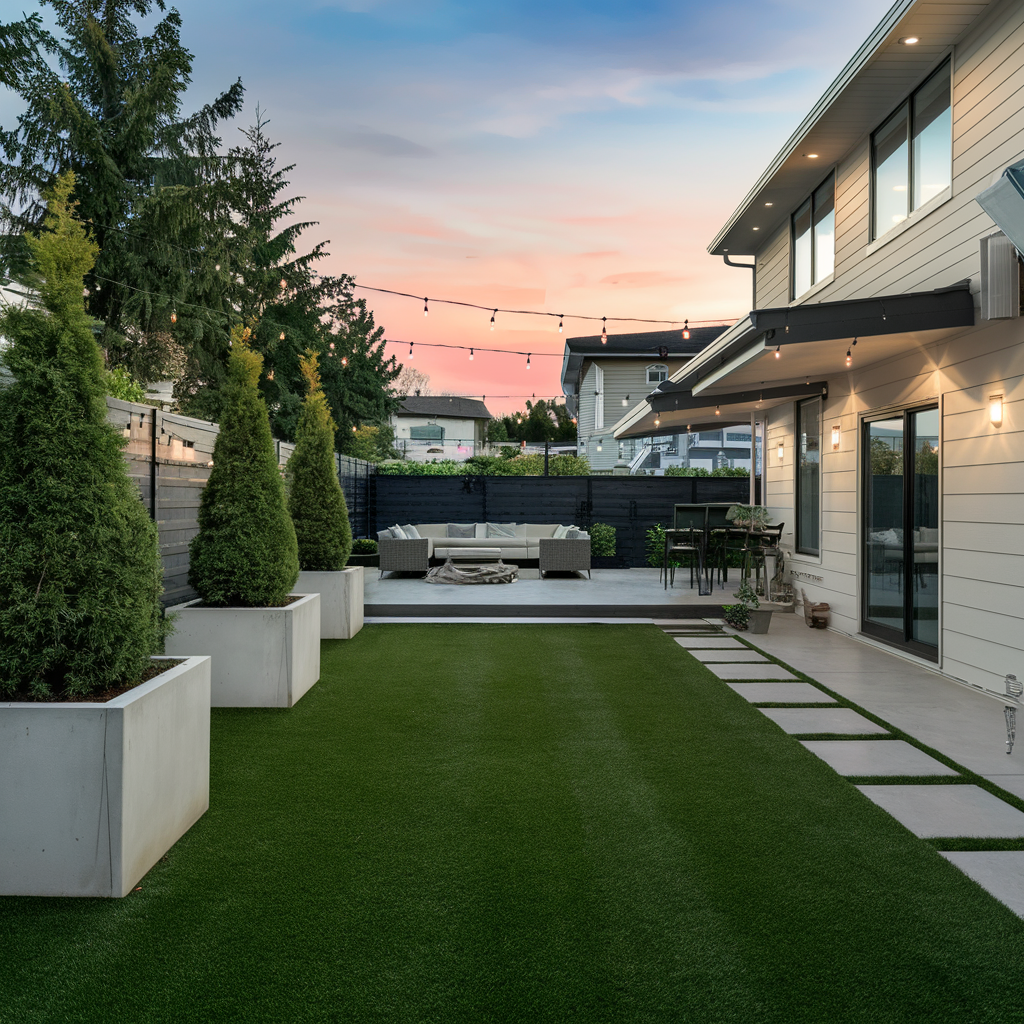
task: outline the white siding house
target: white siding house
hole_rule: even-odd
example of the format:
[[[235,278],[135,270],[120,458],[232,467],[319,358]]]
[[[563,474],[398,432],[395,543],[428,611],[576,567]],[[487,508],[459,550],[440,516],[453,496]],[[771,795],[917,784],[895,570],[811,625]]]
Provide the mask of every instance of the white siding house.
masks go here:
[[[832,628],[893,647],[960,680],[1001,693],[1006,673],[1024,674],[1024,334],[1018,287],[1004,319],[984,319],[981,306],[997,283],[994,269],[983,274],[981,251],[989,235],[1011,253],[1001,272],[1018,281],[1020,260],[976,200],[1024,151],[1024,5],[1016,0],[963,3],[905,0],[895,5],[771,163],[708,249],[715,256],[754,258],[756,308],[663,385],[661,394],[615,425],[617,437],[636,437],[681,420],[712,422],[713,409],[740,423],[754,415],[766,437],[766,504],[786,527],[784,539],[796,588],[832,606]]]
[[[409,460],[423,462],[445,459],[461,461],[483,452],[486,444],[486,427],[491,415],[482,401],[448,396],[417,396],[405,397],[398,411],[392,416],[391,425],[395,432],[395,446]]]

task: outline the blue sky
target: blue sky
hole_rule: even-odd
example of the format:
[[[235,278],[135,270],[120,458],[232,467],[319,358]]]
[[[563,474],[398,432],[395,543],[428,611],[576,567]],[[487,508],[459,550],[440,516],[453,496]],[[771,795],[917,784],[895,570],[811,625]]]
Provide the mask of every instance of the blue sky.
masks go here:
[[[321,221],[308,240],[331,239],[331,270],[353,273],[364,284],[495,305],[592,314],[698,320],[741,315],[749,306],[749,274],[723,267],[704,248],[788,135],[889,7],[885,0],[825,4],[811,0],[733,0],[714,3],[656,0],[626,4],[595,0],[497,2],[436,0],[182,0],[183,39],[195,55],[193,105],[240,76],[247,88],[247,124],[257,103],[267,111],[282,158],[297,165],[291,177],[307,217]],[[377,318],[394,338],[559,352],[562,340],[550,325],[502,316],[492,334],[488,314],[436,309],[425,322],[421,304],[374,297]],[[530,375],[518,357],[479,357],[420,349],[416,362],[436,390],[481,394],[556,394],[558,359],[535,357]],[[592,333],[588,326],[567,321],[567,334]],[[493,400],[493,410],[518,407],[522,402]],[[236,142],[234,126],[225,127],[225,142]],[[10,108],[0,100],[0,122]]]

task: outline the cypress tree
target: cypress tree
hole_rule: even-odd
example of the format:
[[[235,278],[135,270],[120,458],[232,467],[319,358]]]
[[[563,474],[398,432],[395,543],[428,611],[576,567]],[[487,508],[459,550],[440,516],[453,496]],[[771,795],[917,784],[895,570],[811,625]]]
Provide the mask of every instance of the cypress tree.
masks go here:
[[[189,581],[204,602],[213,606],[265,607],[282,605],[297,580],[299,569],[296,534],[286,506],[285,492],[270,430],[267,407],[257,388],[264,358],[249,347],[251,328],[233,328],[220,430],[213,453],[214,466],[201,498],[198,516],[199,532],[191,543]]]
[[[0,316],[0,331],[11,343],[2,358],[12,380],[0,394],[0,693],[26,692],[37,697],[64,695],[71,698],[139,681],[151,655],[161,648],[167,626],[161,611],[162,573],[156,529],[142,504],[123,457],[124,439],[106,419],[106,373],[83,301],[83,279],[92,267],[97,249],[74,216],[74,174],[60,175],[49,198],[43,234],[25,238],[39,282],[38,308],[7,308]]]
[[[352,549],[352,537],[345,498],[337,475],[334,458],[335,427],[319,375],[317,353],[309,349],[299,360],[301,372],[308,386],[298,422],[295,450],[288,464],[289,478],[289,508],[295,528],[301,569],[309,571],[334,571],[344,568]]]

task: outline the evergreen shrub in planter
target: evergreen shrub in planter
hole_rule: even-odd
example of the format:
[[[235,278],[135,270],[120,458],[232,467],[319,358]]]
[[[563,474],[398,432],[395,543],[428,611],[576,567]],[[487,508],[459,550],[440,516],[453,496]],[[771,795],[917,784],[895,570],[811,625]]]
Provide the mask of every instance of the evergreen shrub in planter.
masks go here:
[[[60,176],[49,199],[43,235],[27,239],[39,280],[40,308],[7,307],[0,316],[0,333],[12,343],[2,356],[13,381],[0,391],[0,539],[0,780],[0,894],[88,896],[125,894],[207,809],[209,801],[209,659],[154,663],[168,627],[161,610],[162,574],[156,527],[145,510],[122,455],[124,439],[106,420],[106,372],[83,303],[83,278],[93,265],[96,249],[74,217],[73,174]]]
[[[299,419],[294,453],[288,463],[289,507],[296,532],[300,569],[298,586],[302,592],[320,592],[320,636],[326,639],[349,639],[363,627],[363,566],[346,566],[353,544],[345,499],[336,470],[334,458],[335,427],[321,383],[316,352],[308,351],[298,359],[308,386]]]
[[[299,574],[297,538],[288,511],[266,407],[257,387],[264,359],[249,347],[250,328],[235,327],[232,334],[222,417],[213,455],[213,469],[200,501],[199,532],[190,544],[189,581],[200,598],[177,607],[176,631],[166,644],[168,654],[195,648],[212,655],[212,701],[215,706],[292,706],[319,678],[319,593],[302,597],[291,593]]]
[[[616,555],[616,528],[608,524],[600,523],[595,523],[590,527],[591,545],[591,564],[593,568],[620,568],[625,567],[625,559]]]

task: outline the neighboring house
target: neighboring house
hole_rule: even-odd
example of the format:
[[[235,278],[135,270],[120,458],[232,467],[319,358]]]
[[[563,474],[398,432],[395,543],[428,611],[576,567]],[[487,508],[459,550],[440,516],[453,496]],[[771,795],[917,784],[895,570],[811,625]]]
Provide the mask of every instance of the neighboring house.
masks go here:
[[[483,401],[456,397],[415,395],[402,398],[399,410],[392,417],[391,424],[395,432],[395,446],[408,459],[422,462],[443,459],[461,461],[484,451],[487,423],[492,418]]]
[[[710,469],[722,465],[749,465],[749,430],[742,444],[721,434],[688,437],[687,433],[669,433],[640,441],[627,440],[619,444],[613,437],[613,426],[624,414],[640,405],[649,393],[675,373],[723,331],[722,327],[689,329],[689,338],[684,340],[680,329],[629,334],[610,334],[604,344],[599,335],[566,339],[562,373],[562,386],[568,412],[577,420],[578,454],[587,457],[594,472],[611,471],[616,464],[626,463],[632,471],[663,472],[667,466],[694,465]]]
[[[1020,318],[1020,258],[975,199],[1024,153],[1024,3],[904,0],[894,6],[770,164],[708,249],[713,255],[755,257],[755,308],[661,386],[660,393],[615,426],[619,438],[642,436],[680,424],[761,423],[767,438],[766,500],[777,523],[783,522],[794,584],[812,600],[830,603],[832,627],[900,650],[968,683],[1002,692],[1006,673],[1024,674],[1024,326]]]

